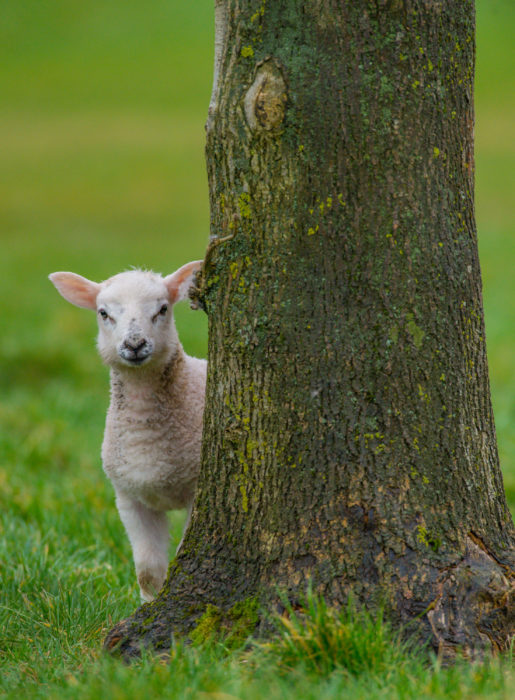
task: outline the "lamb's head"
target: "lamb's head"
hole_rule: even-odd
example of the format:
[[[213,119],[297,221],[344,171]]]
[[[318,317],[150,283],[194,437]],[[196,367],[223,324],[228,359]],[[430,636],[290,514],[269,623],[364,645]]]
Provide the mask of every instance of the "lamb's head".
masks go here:
[[[99,328],[98,341],[99,351],[105,363],[115,367],[135,367],[164,364],[176,353],[179,343],[173,317],[173,304],[187,297],[195,273],[200,267],[203,261],[194,261],[185,265],[174,273],[164,278],[156,273],[138,270],[123,272],[98,284],[71,272],[53,272],[49,278],[63,297],[76,306],[96,310]]]

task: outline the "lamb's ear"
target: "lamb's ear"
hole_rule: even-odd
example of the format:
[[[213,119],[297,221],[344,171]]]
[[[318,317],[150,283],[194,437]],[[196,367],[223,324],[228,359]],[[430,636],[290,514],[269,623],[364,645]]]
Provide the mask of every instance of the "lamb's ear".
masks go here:
[[[170,275],[165,278],[164,281],[168,289],[170,297],[170,301],[174,303],[188,298],[188,292],[192,284],[195,272],[197,272],[201,267],[204,261],[200,260],[201,261],[194,261],[186,264]]]
[[[96,309],[96,299],[100,289],[100,285],[72,272],[55,272],[49,275],[49,279],[54,285],[60,294],[69,302],[79,307],[89,309]]]

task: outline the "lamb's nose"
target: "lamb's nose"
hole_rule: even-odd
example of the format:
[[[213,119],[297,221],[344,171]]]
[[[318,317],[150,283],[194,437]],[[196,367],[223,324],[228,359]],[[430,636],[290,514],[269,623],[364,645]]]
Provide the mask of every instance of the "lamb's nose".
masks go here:
[[[143,363],[152,353],[152,344],[144,339],[137,339],[133,338],[127,339],[123,342],[119,351],[120,357],[127,362],[137,365]]]

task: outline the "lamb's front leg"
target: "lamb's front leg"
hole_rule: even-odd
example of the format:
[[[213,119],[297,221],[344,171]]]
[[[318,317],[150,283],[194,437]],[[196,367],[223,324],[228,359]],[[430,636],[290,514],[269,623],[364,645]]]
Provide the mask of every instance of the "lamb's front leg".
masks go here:
[[[160,512],[150,509],[140,502],[117,490],[116,501],[119,513],[128,535],[132,548],[137,577],[140,588],[142,599],[146,601],[153,600],[164,583],[168,566],[168,544],[169,540],[168,521],[165,512]]]

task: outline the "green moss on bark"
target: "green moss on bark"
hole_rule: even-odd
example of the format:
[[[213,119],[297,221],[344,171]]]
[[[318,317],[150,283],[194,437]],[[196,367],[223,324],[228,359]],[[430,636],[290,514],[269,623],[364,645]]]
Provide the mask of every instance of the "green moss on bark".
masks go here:
[[[221,608],[208,603],[205,611],[190,634],[191,642],[196,645],[200,645],[217,642],[222,642],[229,649],[240,647],[253,632],[259,620],[259,604],[257,598],[249,598],[235,603],[232,607],[225,611]]]

